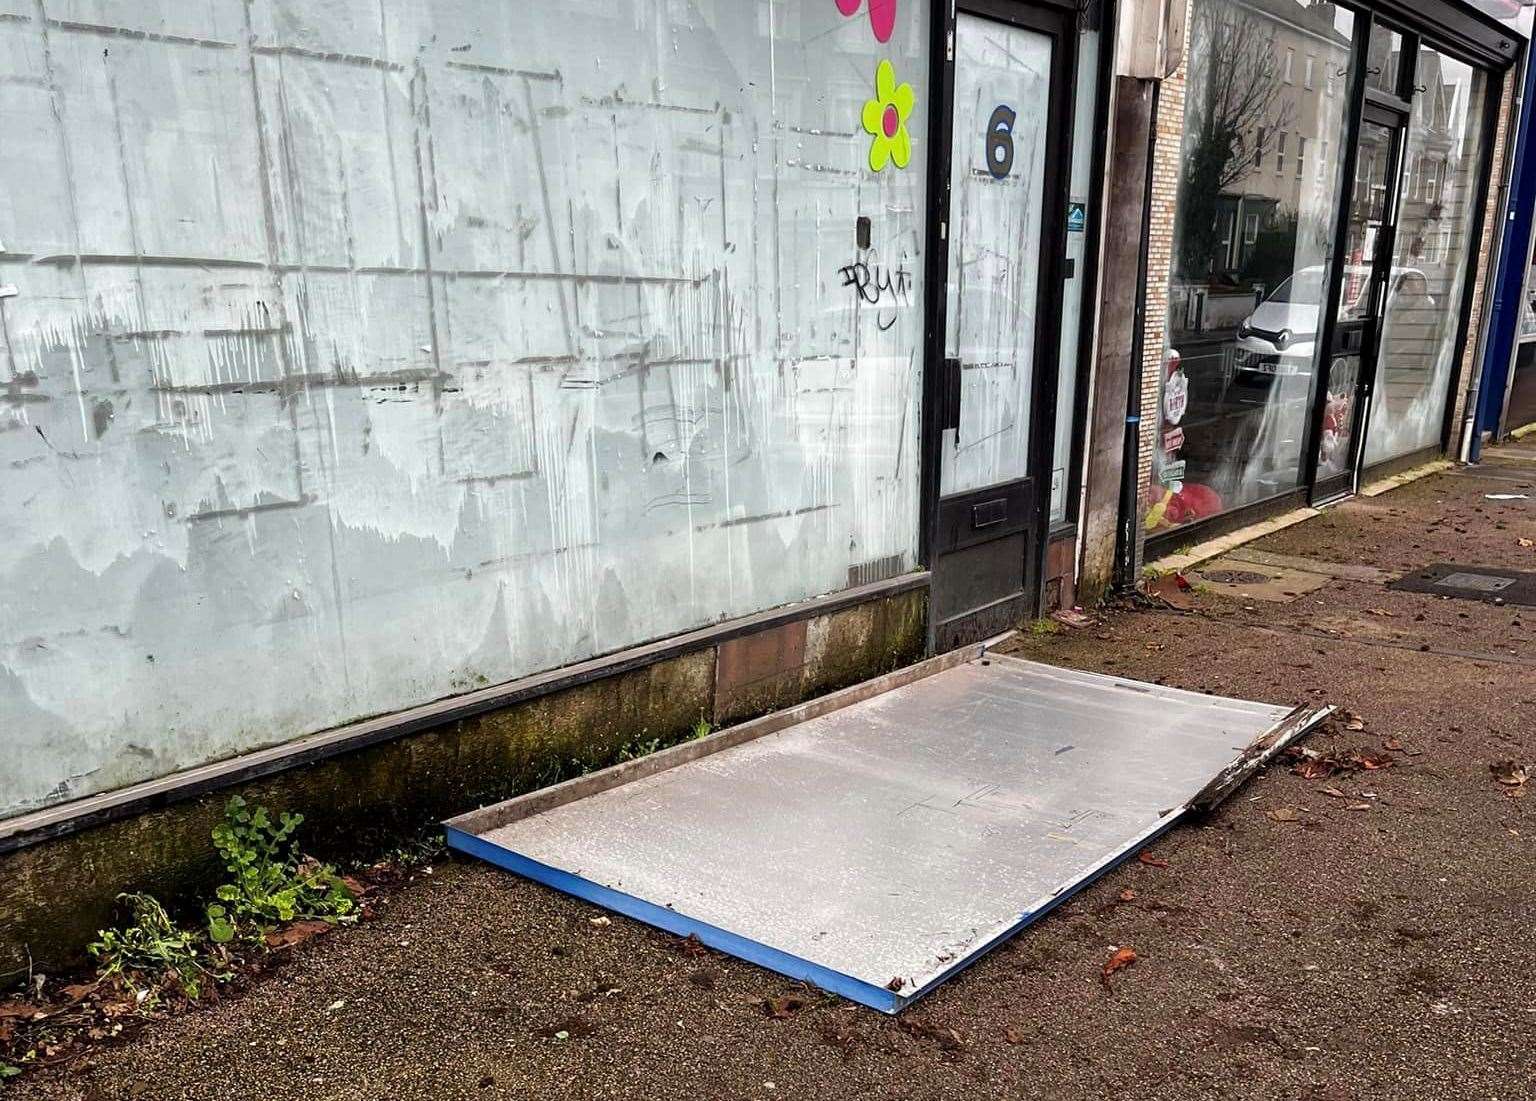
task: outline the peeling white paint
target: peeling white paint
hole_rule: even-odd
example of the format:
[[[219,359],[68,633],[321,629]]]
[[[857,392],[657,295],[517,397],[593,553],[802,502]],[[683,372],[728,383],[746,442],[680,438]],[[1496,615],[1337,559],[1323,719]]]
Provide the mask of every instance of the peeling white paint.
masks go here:
[[[714,0],[0,0],[0,282],[18,290],[0,306],[0,677],[1,817],[913,568],[917,536],[917,412],[928,11],[909,0],[886,47],[828,0],[725,4]],[[883,56],[918,90],[913,167],[870,174],[859,116]],[[839,269],[860,258],[908,270],[910,294],[876,310],[845,286]],[[872,218],[872,250],[855,250],[857,216]]]

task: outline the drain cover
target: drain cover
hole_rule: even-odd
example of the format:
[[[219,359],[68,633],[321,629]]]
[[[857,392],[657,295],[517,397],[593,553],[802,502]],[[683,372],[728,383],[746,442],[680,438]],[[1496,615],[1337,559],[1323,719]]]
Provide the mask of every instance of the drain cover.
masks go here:
[[[1251,571],[1231,570],[1219,570],[1201,571],[1199,577],[1214,584],[1244,585],[1266,584],[1273,579],[1270,575]]]
[[[1416,570],[1389,584],[1388,588],[1400,591],[1418,592],[1446,597],[1531,606],[1536,606],[1536,573],[1493,567],[1483,567],[1461,564],[1436,564]]]
[[[1439,587],[1468,590],[1480,593],[1493,593],[1500,592],[1516,584],[1518,578],[1468,572],[1456,572],[1442,578],[1434,583]]]

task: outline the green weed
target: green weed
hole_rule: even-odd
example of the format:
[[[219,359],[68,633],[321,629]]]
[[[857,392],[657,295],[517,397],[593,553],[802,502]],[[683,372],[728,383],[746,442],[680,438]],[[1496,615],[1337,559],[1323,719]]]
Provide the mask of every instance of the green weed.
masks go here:
[[[119,894],[118,899],[130,909],[132,921],[124,927],[99,931],[98,940],[87,948],[97,962],[101,978],[120,981],[143,1002],[148,1001],[167,978],[174,976],[189,999],[198,999],[204,977],[224,978],[224,972],[205,964],[196,933],[178,928],[171,920],[161,904],[149,894]]]
[[[240,936],[258,940],[276,926],[296,919],[323,920],[333,924],[354,922],[358,915],[357,900],[333,867],[301,856],[292,837],[303,820],[303,815],[283,813],[274,821],[265,807],[250,808],[243,798],[234,795],[225,807],[225,820],[212,829],[213,842],[234,880],[216,888],[217,903],[207,906],[209,938],[216,944],[225,944]]]

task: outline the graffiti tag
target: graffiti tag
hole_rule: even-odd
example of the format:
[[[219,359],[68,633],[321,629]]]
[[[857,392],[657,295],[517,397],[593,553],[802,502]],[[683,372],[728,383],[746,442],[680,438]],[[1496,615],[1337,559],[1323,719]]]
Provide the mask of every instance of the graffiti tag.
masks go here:
[[[863,261],[855,261],[838,269],[843,280],[842,287],[853,287],[860,301],[878,307],[884,302],[891,307],[905,306],[910,302],[911,276],[909,270],[901,266],[891,269],[878,264],[872,265]],[[891,308],[888,321],[885,312],[877,313],[877,324],[881,331],[889,330],[896,322],[896,313]]]

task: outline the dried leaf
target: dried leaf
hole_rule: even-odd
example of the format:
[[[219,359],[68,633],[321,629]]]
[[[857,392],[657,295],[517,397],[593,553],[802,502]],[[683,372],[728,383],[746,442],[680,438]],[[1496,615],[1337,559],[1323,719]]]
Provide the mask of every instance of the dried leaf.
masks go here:
[[[1337,787],[1330,786],[1326,786],[1319,789],[1320,792],[1334,798],[1342,799],[1347,798],[1346,793]]]
[[[1350,762],[1365,770],[1372,771],[1392,767],[1393,759],[1380,753],[1355,751],[1350,754],[1349,758]]]
[[[1350,731],[1363,731],[1365,728],[1365,723],[1362,717],[1357,713],[1350,711],[1346,711],[1343,716],[1345,721],[1345,728]]]
[[[1516,765],[1512,760],[1504,760],[1490,763],[1489,767],[1494,779],[1501,784],[1513,787],[1518,787],[1525,784],[1529,774],[1526,766]]]
[[[0,1019],[12,1018],[31,1019],[44,1011],[41,1007],[17,1000],[0,1002]]]
[[[1325,779],[1333,775],[1339,768],[1337,761],[1330,757],[1309,757],[1304,759],[1292,769],[1293,773],[1309,780]]]
[[[304,943],[313,938],[331,931],[332,926],[324,921],[316,920],[304,920],[294,922],[286,926],[267,934],[265,940],[268,947],[276,949],[291,947]]]
[[[1137,896],[1133,889],[1127,888],[1121,891],[1118,897],[1119,901],[1123,903],[1127,903],[1135,900]]]
[[[1107,989],[1111,988],[1111,977],[1117,972],[1136,963],[1138,959],[1136,952],[1130,947],[1121,947],[1115,951],[1111,958],[1102,966],[1101,981]]]
[[[595,927],[606,927],[612,924],[611,919],[606,916],[600,916],[589,919],[589,924]]]
[[[1402,752],[1405,748],[1401,740],[1394,736],[1388,736],[1383,743],[1383,748],[1389,751],[1398,752]]]
[[[1368,811],[1372,808],[1372,804],[1367,802],[1356,802],[1348,805],[1347,809],[1351,811]]]
[[[763,1003],[764,1012],[771,1018],[778,1020],[789,1019],[806,1006],[807,1002],[805,998],[794,995],[782,995],[765,999]]]
[[[1297,808],[1287,806],[1273,809],[1266,812],[1267,816],[1276,822],[1291,823],[1300,821],[1300,814]]]
[[[1390,618],[1395,617],[1395,613],[1379,608],[1371,608],[1367,610],[1370,614],[1381,617]]]
[[[1139,863],[1154,868],[1167,868],[1170,864],[1165,860],[1154,856],[1149,852],[1143,851],[1137,855]]]
[[[1536,540],[1522,537],[1518,539],[1518,544],[1522,547],[1528,548],[1536,546]]]
[[[65,985],[60,989],[60,993],[66,998],[69,1004],[73,1005],[83,1000],[96,991],[100,984],[99,982],[82,983]]]

